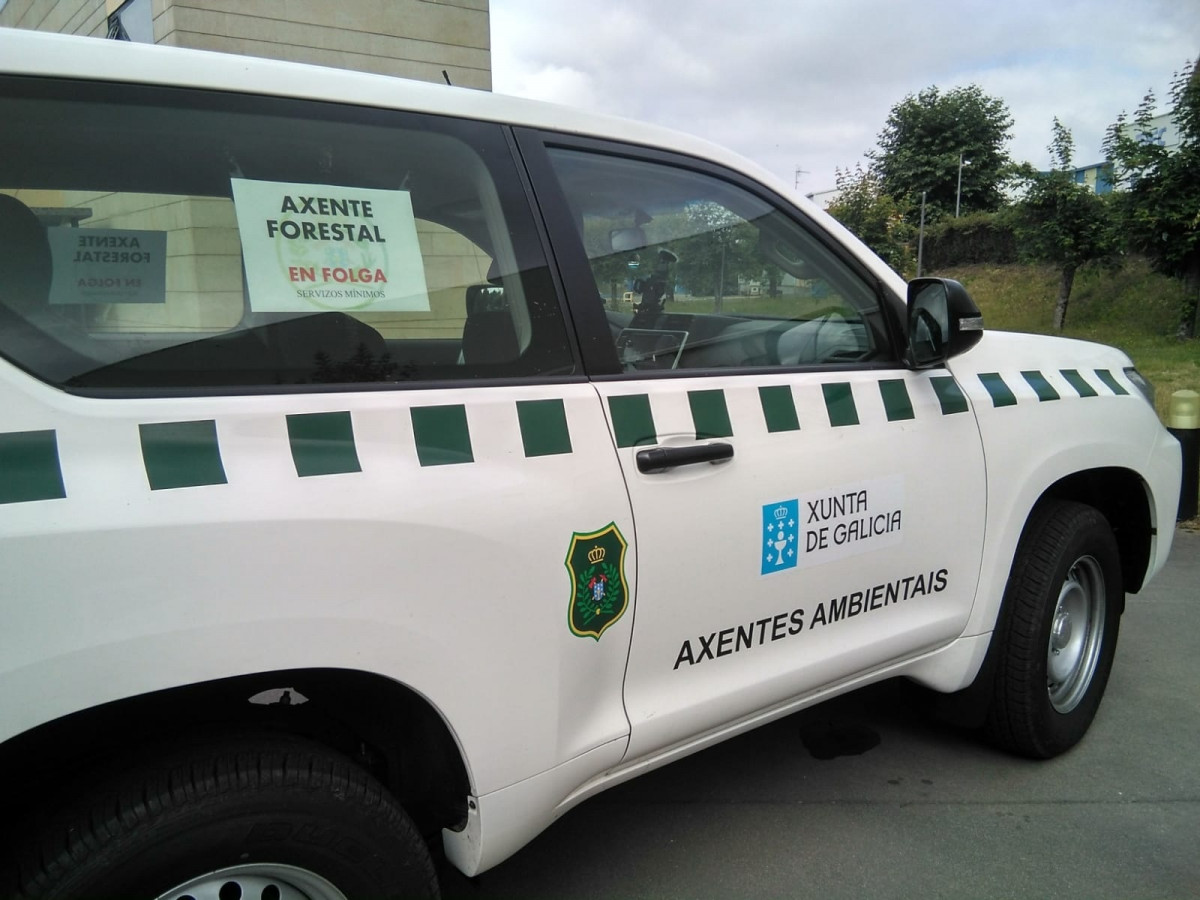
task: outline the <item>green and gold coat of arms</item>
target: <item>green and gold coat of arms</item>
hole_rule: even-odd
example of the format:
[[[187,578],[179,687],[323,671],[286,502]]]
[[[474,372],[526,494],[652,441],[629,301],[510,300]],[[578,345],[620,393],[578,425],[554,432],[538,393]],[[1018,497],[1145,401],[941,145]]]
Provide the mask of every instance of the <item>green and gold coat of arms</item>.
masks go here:
[[[628,606],[628,586],[624,574],[627,544],[614,522],[597,532],[573,534],[565,562],[572,581],[572,591],[568,613],[568,621],[571,632],[580,637],[591,637],[598,641],[601,635],[622,616]]]

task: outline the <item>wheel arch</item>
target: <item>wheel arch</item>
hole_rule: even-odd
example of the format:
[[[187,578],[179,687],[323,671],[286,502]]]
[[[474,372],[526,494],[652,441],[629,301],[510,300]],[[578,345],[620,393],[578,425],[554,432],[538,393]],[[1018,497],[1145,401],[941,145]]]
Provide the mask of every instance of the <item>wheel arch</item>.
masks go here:
[[[470,783],[466,762],[451,729],[436,708],[418,692],[382,675],[349,669],[312,668],[271,671],[202,682],[134,696],[82,710],[42,724],[0,744],[0,766],[5,771],[22,773],[11,800],[19,812],[8,819],[19,828],[23,815],[64,794],[92,774],[119,764],[132,748],[174,744],[221,734],[244,738],[261,732],[297,735],[346,755],[377,777],[397,798],[424,835],[431,835],[441,828],[460,828],[465,821]]]
[[[1107,520],[1115,536],[1120,554],[1123,584],[1126,593],[1136,593],[1141,589],[1149,568],[1155,524],[1149,490],[1143,478],[1132,470],[1116,467],[1103,467],[1077,472],[1062,478],[1047,488],[1039,498],[1034,508],[1049,498],[1076,501],[1096,508]]]

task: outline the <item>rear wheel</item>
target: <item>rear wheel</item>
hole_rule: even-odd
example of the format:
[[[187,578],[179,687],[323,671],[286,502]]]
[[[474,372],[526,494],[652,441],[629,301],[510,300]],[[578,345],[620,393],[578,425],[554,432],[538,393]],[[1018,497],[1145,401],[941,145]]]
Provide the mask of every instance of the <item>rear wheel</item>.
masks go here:
[[[437,896],[437,882],[428,851],[407,815],[380,783],[346,758],[315,744],[272,737],[220,748],[183,750],[113,779],[44,830],[37,843],[20,856],[18,898],[140,897],[173,900],[355,900]]]
[[[156,900],[256,900],[345,900],[346,895],[330,882],[311,871],[295,867],[267,864],[251,864],[223,868],[189,880],[162,893]]]
[[[1048,758],[1068,750],[1085,735],[1099,706],[1109,676],[1117,642],[1123,591],[1118,548],[1107,520],[1094,508],[1074,502],[1051,500],[1034,509],[1021,539],[1005,593],[1004,613],[994,639],[1000,642],[987,730],[994,743],[1028,757]]]

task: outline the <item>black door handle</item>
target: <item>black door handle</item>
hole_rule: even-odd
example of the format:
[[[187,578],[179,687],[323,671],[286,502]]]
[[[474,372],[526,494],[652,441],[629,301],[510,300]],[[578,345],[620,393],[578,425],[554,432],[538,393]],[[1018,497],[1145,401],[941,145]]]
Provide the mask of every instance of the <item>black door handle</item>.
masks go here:
[[[735,453],[732,445],[724,442],[709,443],[675,447],[657,447],[640,450],[636,455],[637,466],[642,473],[651,474],[662,472],[677,467],[705,462],[716,463],[731,459]]]

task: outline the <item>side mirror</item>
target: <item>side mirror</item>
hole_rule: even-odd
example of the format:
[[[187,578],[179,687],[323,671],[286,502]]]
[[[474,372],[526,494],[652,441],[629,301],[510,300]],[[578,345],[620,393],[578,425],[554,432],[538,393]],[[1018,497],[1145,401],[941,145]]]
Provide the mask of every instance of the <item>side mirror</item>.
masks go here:
[[[965,289],[959,282],[948,279],[920,278],[908,283],[908,335],[906,361],[910,367],[917,369],[939,366],[949,359],[970,349],[982,338],[983,322],[981,313]]]

